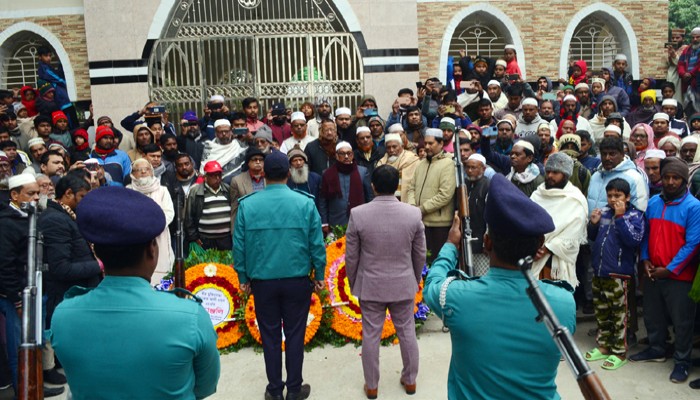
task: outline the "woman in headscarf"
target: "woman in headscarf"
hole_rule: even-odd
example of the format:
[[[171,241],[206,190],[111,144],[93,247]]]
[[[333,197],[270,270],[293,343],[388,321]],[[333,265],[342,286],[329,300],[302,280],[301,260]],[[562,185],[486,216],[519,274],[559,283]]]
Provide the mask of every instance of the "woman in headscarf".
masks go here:
[[[634,145],[637,155],[636,159],[634,160],[638,167],[644,168],[644,162],[645,156],[648,150],[656,149],[653,139],[653,129],[648,124],[642,123],[638,123],[631,129],[630,140]]]
[[[161,185],[159,180],[155,178],[153,168],[148,160],[142,158],[134,161],[132,165],[131,176],[132,183],[126,188],[137,191],[153,199],[161,208],[165,214],[166,224],[164,231],[156,238],[159,250],[158,262],[155,270],[151,278],[151,285],[157,285],[165,275],[171,271],[174,261],[174,253],[171,244],[170,235],[168,225],[173,221],[175,213],[173,203],[167,188]]]

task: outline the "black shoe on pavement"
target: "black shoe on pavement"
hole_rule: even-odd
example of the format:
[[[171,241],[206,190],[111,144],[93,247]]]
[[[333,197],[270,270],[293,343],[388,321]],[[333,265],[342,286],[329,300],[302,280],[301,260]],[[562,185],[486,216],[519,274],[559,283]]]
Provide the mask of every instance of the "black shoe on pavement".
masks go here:
[[[682,383],[686,381],[689,375],[689,367],[684,364],[675,364],[674,368],[670,376],[670,381],[674,383]]]
[[[633,355],[628,358],[631,362],[666,362],[666,357],[664,353],[658,353],[654,351],[650,348],[648,348],[638,353]]]
[[[62,374],[55,368],[49,370],[43,370],[43,378],[44,382],[55,385],[62,385],[67,383],[66,377]]]
[[[282,394],[277,395],[273,395],[268,391],[266,390],[264,398],[266,399],[264,400],[284,400],[284,398]]]
[[[311,389],[309,384],[302,384],[300,391],[296,393],[292,393],[288,392],[287,391],[286,400],[302,400],[307,399],[310,395],[310,393]]]
[[[43,390],[44,396],[45,397],[54,397],[60,395],[64,393],[65,389],[64,387],[50,387],[44,386]]]
[[[689,383],[689,387],[693,389],[700,389],[700,379],[695,379],[697,380],[694,380]]]
[[[586,315],[591,315],[595,313],[594,308],[594,306],[592,302],[587,302],[583,305],[582,309],[582,313]]]

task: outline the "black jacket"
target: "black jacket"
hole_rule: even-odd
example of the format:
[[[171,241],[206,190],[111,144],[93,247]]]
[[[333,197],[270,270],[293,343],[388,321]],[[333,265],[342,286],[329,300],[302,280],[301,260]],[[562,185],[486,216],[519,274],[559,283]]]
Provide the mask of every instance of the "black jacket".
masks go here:
[[[187,249],[188,243],[195,242],[200,239],[201,239],[199,231],[199,221],[203,213],[205,189],[204,182],[191,187],[186,200],[184,217],[185,243]],[[220,187],[222,196],[226,197],[230,204],[230,186],[222,182]]]
[[[329,157],[323,149],[319,140],[314,140],[307,145],[304,151],[308,158],[308,163],[310,171],[322,176],[326,169],[335,164],[336,160],[334,157]]]
[[[46,323],[49,328],[51,317],[56,307],[63,299],[65,292],[73,286],[78,286],[90,288],[97,286],[101,278],[101,270],[87,242],[80,233],[77,225],[65,210],[57,203],[49,200],[46,210],[39,216],[38,223],[39,231],[43,234],[44,244],[44,261],[48,266],[48,270],[44,274],[44,293],[48,298],[46,308]]]
[[[3,206],[0,210],[0,296],[16,303],[20,301],[20,293],[26,285],[26,280],[25,269],[27,257],[28,218],[21,215],[17,210],[9,206]]]
[[[486,198],[489,190],[490,182],[488,178],[484,177],[475,182],[471,181],[467,181],[467,185],[469,197],[470,226],[472,230],[472,237],[474,240],[472,243],[472,249],[473,253],[483,253],[483,238],[486,231],[485,210]]]

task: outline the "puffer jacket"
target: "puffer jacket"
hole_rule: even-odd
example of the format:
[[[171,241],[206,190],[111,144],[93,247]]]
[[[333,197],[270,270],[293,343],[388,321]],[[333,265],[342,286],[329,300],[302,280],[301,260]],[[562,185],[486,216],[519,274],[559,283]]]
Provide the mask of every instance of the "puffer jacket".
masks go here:
[[[636,263],[636,249],[641,243],[644,236],[645,225],[644,214],[631,205],[622,217],[615,217],[614,210],[608,207],[603,208],[601,220],[596,224],[588,223],[588,239],[593,241],[592,254],[592,264],[595,275],[599,277],[609,277],[610,273],[629,275],[634,275]]]
[[[596,208],[603,209],[607,204],[607,193],[605,188],[608,182],[615,178],[621,178],[626,180],[630,185],[631,204],[642,212],[646,210],[649,199],[647,183],[636,166],[636,164],[626,157],[623,161],[610,171],[606,171],[601,165],[597,171],[592,175],[588,191],[587,200],[588,201],[589,213]]]
[[[408,203],[419,207],[423,215],[423,222],[426,227],[447,227],[451,226],[455,208],[453,200],[456,188],[455,167],[451,154],[443,151],[430,160],[426,159],[420,161],[415,171],[413,181],[409,184]]]

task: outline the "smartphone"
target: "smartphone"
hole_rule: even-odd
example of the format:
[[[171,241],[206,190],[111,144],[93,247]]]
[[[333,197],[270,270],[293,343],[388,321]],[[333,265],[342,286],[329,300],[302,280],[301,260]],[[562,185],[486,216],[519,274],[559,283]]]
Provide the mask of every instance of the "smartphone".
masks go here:
[[[516,81],[521,77],[517,74],[509,74],[508,76],[508,80],[511,81]]]
[[[678,43],[672,42],[667,42],[664,44],[664,48],[668,48],[669,47],[673,48],[677,50],[678,49],[677,44]]]
[[[165,113],[165,107],[163,106],[152,106],[154,107],[149,107],[147,111],[151,114],[161,114]]]
[[[395,100],[398,102],[399,106],[406,106],[410,104],[411,103],[411,99],[408,97],[400,97]]]
[[[244,128],[234,128],[233,130],[233,134],[236,136],[244,136],[248,134],[248,128],[246,127]]]
[[[417,89],[419,90],[423,87],[423,83],[421,81],[417,81],[416,84]]]
[[[445,114],[454,114],[455,112],[455,107],[453,106],[446,106],[445,109]]]
[[[222,108],[223,107],[223,103],[209,103],[208,106],[209,109],[212,110],[218,110]]]
[[[475,85],[473,81],[461,81],[460,83],[460,87],[463,89],[472,89],[476,86]]]
[[[372,108],[366,108],[363,113],[365,117],[374,117],[378,115],[378,113],[376,109]]]
[[[553,101],[557,99],[557,98],[556,94],[552,93],[544,93],[542,97],[544,101],[545,100],[548,100]]]

